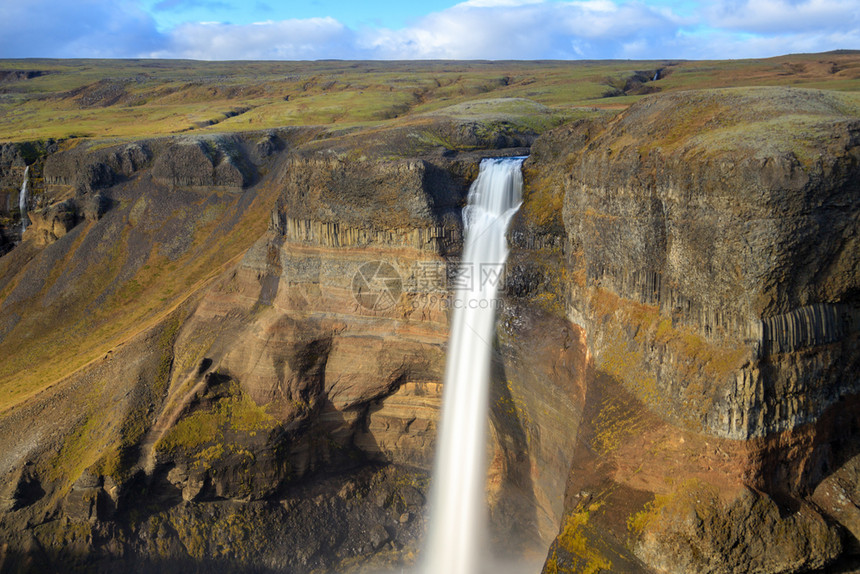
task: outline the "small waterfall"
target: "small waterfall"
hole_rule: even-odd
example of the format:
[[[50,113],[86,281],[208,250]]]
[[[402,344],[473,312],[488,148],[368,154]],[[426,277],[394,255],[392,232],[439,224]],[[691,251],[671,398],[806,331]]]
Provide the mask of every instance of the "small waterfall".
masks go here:
[[[505,232],[521,201],[522,186],[521,165],[524,158],[483,159],[478,177],[471,189],[463,215],[465,226],[465,244],[453,307],[454,311],[448,352],[439,435],[431,494],[428,538],[422,559],[423,574],[477,574],[484,559],[485,535],[488,520],[485,496],[487,463],[486,458],[490,365],[494,336],[496,296],[508,251]]]
[[[25,167],[24,177],[19,194],[19,210],[21,218],[21,223],[22,227],[21,231],[22,235],[26,229],[29,222],[27,215],[29,188],[29,165]]]

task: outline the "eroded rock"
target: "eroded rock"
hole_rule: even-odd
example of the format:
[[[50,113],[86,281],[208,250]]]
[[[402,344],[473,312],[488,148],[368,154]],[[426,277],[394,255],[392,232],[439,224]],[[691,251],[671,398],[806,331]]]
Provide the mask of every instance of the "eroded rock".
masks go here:
[[[843,550],[839,533],[810,506],[805,504],[793,511],[783,511],[767,495],[743,488],[733,500],[724,501],[707,489],[690,484],[672,495],[657,500],[649,512],[640,517],[636,527],[643,530],[635,549],[636,555],[656,571],[676,573],[699,572],[726,574],[737,572],[762,573],[795,573],[821,568],[835,560]]]
[[[249,177],[243,172],[240,153],[234,142],[224,141],[218,139],[189,138],[170,143],[155,159],[152,170],[153,177],[169,185],[195,187],[211,187],[242,188],[250,182]]]

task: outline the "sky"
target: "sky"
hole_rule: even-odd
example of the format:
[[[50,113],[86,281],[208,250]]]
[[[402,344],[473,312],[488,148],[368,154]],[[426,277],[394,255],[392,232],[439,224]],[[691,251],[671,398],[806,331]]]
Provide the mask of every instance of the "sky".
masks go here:
[[[766,57],[794,53],[860,48],[860,0],[574,0],[469,0],[462,2],[439,0],[383,0],[372,2],[343,0],[0,0],[0,58],[48,57],[57,58],[181,58],[211,60],[422,59],[722,59]]]

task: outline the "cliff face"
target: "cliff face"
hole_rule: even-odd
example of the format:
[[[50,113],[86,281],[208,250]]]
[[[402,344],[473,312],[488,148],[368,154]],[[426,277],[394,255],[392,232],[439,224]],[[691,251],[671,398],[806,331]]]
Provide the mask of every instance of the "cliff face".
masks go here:
[[[552,554],[560,564],[594,563],[636,561],[619,548],[632,548],[646,566],[661,571],[795,571],[822,566],[839,552],[839,537],[805,499],[827,475],[857,454],[858,268],[857,210],[860,125],[839,96],[803,90],[753,89],[674,94],[642,101],[604,125],[573,125],[538,141],[532,152],[532,180],[537,187],[549,181],[565,189],[562,220],[566,237],[566,314],[586,331],[597,382],[618,387],[617,398],[597,390],[587,404],[591,450],[576,455],[568,491],[569,519]],[[578,537],[596,536],[601,528],[614,532],[615,542],[590,556],[569,552]],[[760,530],[790,532],[786,539],[769,538],[767,550],[754,548]],[[597,456],[599,472],[581,465]],[[796,554],[785,550],[793,545],[803,549]]]
[[[25,144],[5,144],[0,144],[0,254],[4,254],[11,250],[20,239],[21,231],[20,200],[20,193],[27,165],[34,163],[35,157],[53,147],[51,143],[39,145]],[[31,181],[38,176],[35,169],[28,179]]]
[[[45,173],[37,194],[45,207],[31,212],[33,222],[22,243],[3,260],[2,344],[10,357],[3,374],[10,389],[0,429],[3,444],[12,445],[4,462],[3,533],[10,542],[3,567],[10,572],[61,565],[87,570],[109,570],[125,562],[156,571],[183,571],[190,563],[228,570],[304,571],[413,562],[424,523],[424,504],[441,394],[448,320],[447,281],[462,239],[460,210],[482,154],[522,152],[511,150],[396,158],[381,139],[357,142],[375,150],[371,157],[354,153],[355,142],[321,146],[307,129],[256,134],[151,140],[111,147],[80,145],[39,159]],[[561,486],[570,463],[560,436],[545,435],[514,401],[519,395],[565,424],[577,407],[568,379],[579,377],[585,353],[568,324],[548,317],[534,322],[572,342],[535,359],[522,343],[509,343],[517,367],[499,380],[494,397],[491,494],[497,539],[508,554],[543,548],[553,536],[562,510]],[[378,293],[380,269],[397,285]],[[16,374],[34,362],[38,366],[23,380]],[[496,363],[501,374],[510,358],[499,353]]]
[[[198,356],[177,359],[193,368],[177,377],[168,395],[182,398],[162,412],[154,427],[169,429],[188,415],[213,376],[237,382],[240,393],[267,411],[270,425],[284,429],[292,438],[281,445],[280,461],[290,481],[369,463],[407,467],[420,484],[431,466],[441,392],[449,314],[447,302],[448,255],[457,252],[462,231],[458,212],[468,184],[455,174],[473,170],[477,155],[449,161],[459,165],[439,166],[441,160],[355,161],[311,156],[289,159],[278,176],[281,191],[266,234],[247,253],[239,265],[207,293],[179,335],[178,346],[197,351]],[[545,355],[530,355],[526,343],[511,344],[498,355],[493,417],[492,475],[489,486],[498,537],[508,551],[547,543],[562,512],[560,490],[570,461],[564,450],[563,430],[575,428],[578,389],[569,385],[583,372],[584,350],[573,327],[549,316],[534,320],[530,342],[546,336],[538,326],[568,342],[559,350],[550,345]],[[212,448],[208,441],[183,452],[169,450],[174,431],[153,435],[154,468],[180,465]],[[199,484],[218,484],[231,473],[213,464],[211,471],[183,472],[175,486],[194,496]],[[522,401],[556,419],[557,428],[531,421]],[[389,287],[377,294],[373,275],[380,272]],[[190,344],[202,333],[209,333],[206,343]]]
[[[143,571],[347,571],[413,563],[424,527],[424,506],[441,395],[449,316],[448,281],[462,242],[461,208],[481,156],[523,154],[522,147],[460,152],[414,148],[415,134],[399,129],[331,138],[312,129],[156,139],[114,146],[82,145],[39,152],[33,225],[0,266],[0,383],[5,392],[0,418],[3,572],[65,567],[100,572],[134,564]],[[857,552],[858,268],[859,123],[852,102],[839,95],[803,90],[751,89],[671,94],[643,100],[610,121],[570,123],[535,140],[527,163],[525,199],[510,235],[513,246],[494,348],[488,493],[496,552],[511,559],[549,552],[544,571],[800,572]],[[441,135],[484,147],[528,144],[533,136],[477,129],[448,133]]]
[[[575,270],[584,275],[586,289],[592,286],[659,310],[661,317],[672,322],[664,330],[687,327],[722,356],[724,380],[706,389],[690,389],[690,379],[654,372],[656,388],[642,388],[640,396],[656,404],[675,420],[688,422],[717,436],[745,439],[792,428],[815,419],[843,395],[856,393],[856,347],[843,345],[856,323],[857,258],[860,251],[855,234],[857,217],[852,207],[857,195],[858,142],[860,123],[841,114],[839,98],[821,93],[760,89],[713,94],[706,92],[661,98],[628,111],[587,143],[571,174],[564,214]],[[581,303],[572,313],[588,315]],[[699,403],[700,412],[684,406]]]

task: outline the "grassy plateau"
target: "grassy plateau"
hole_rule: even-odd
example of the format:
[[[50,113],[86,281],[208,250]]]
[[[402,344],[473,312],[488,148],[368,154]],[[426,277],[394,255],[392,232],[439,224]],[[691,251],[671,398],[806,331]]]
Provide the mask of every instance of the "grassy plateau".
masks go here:
[[[50,138],[130,139],[180,133],[235,132],[286,126],[319,125],[343,128],[394,126],[434,115],[479,119],[511,118],[539,131],[576,117],[625,108],[646,94],[693,89],[754,86],[792,86],[853,92],[860,90],[860,53],[836,52],[755,60],[715,61],[456,61],[380,62],[319,61],[315,62],[216,62],[149,60],[0,60],[0,142],[32,141]]]

